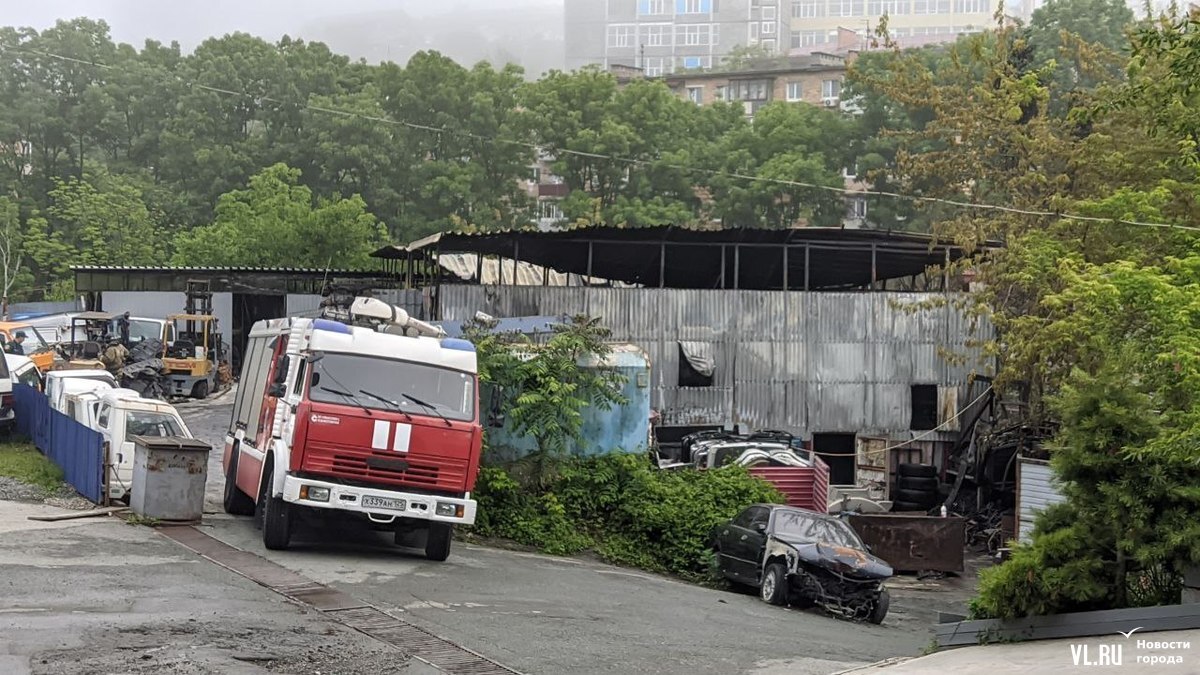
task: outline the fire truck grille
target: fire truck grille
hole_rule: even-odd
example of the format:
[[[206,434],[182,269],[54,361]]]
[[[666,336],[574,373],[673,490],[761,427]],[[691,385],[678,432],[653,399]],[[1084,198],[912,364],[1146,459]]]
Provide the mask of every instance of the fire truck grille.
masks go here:
[[[466,477],[467,463],[462,460],[442,458],[436,460],[399,455],[395,453],[358,453],[339,452],[328,454],[313,451],[305,460],[305,469],[344,478],[419,488],[461,490]]]

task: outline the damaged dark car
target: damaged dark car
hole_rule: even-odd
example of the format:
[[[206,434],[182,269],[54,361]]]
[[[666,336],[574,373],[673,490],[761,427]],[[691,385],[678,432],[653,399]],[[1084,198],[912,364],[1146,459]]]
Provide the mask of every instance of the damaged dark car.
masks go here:
[[[776,606],[790,604],[800,608],[817,606],[838,617],[878,624],[887,616],[890,598],[882,583],[894,574],[891,566],[873,555],[851,527],[837,518],[793,507],[759,503],[749,507],[732,520],[714,529],[712,543],[719,571],[730,581],[758,588],[761,599]]]

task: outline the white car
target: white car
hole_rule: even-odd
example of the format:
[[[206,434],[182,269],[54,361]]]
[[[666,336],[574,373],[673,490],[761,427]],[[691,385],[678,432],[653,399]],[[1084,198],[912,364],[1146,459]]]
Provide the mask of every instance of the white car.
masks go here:
[[[12,430],[16,417],[13,391],[14,381],[7,357],[0,366],[0,431],[7,432]]]

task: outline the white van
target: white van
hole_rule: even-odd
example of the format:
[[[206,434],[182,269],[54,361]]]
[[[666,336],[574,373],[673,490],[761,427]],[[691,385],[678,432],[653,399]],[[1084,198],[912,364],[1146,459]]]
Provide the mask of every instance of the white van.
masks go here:
[[[52,409],[66,414],[66,393],[83,393],[100,389],[114,389],[118,387],[118,383],[110,372],[103,370],[73,370],[51,371],[45,375],[45,393]]]
[[[81,422],[100,432],[104,439],[109,458],[109,500],[128,499],[133,482],[134,436],[195,438],[173,405],[164,401],[141,398],[137,391],[126,389],[113,389],[79,398],[76,410],[85,416],[90,416],[90,411],[94,409],[95,419],[89,424],[77,418]]]

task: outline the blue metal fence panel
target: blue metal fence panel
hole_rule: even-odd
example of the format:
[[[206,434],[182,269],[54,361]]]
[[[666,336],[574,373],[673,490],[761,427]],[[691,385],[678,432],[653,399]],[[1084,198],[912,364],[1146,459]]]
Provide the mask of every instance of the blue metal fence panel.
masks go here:
[[[46,396],[32,387],[22,384],[14,384],[14,400],[18,432],[29,437],[37,448],[63,471],[65,480],[70,484],[84,497],[96,503],[102,503],[104,496],[104,485],[105,455],[102,436],[97,432],[52,409]]]

